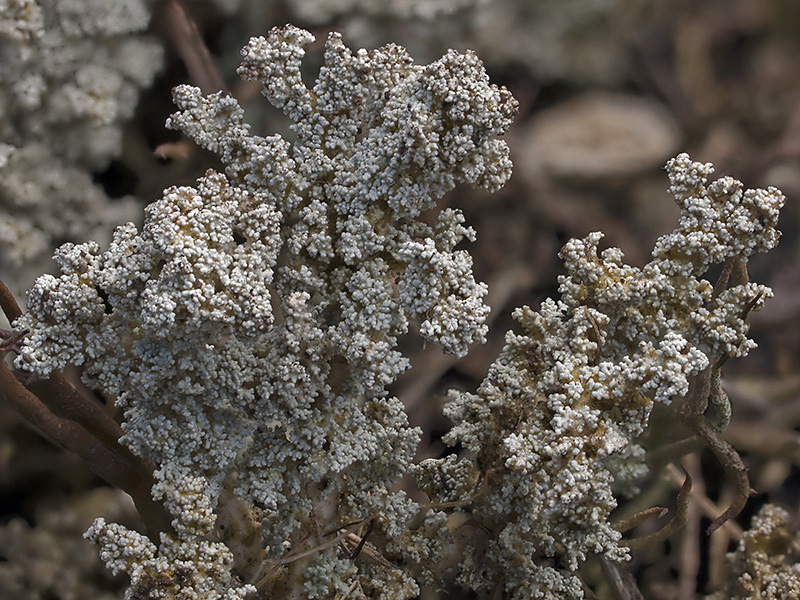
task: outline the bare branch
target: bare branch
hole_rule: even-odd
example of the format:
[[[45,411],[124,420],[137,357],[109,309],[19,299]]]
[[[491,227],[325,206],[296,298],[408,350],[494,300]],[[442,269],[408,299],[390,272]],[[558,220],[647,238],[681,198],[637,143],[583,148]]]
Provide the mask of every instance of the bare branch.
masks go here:
[[[164,3],[163,14],[163,21],[167,29],[167,34],[184,63],[189,73],[191,80],[206,94],[227,90],[225,83],[214,63],[210,53],[194,21],[186,11],[182,3],[177,0],[169,0]]]
[[[667,508],[656,506],[641,511],[638,513],[627,519],[621,520],[614,524],[614,528],[619,532],[623,533],[639,526],[652,518],[659,519],[666,515],[669,512]]]
[[[681,487],[677,497],[677,506],[675,514],[669,522],[663,527],[657,531],[649,535],[637,538],[623,540],[624,544],[633,550],[639,549],[657,544],[665,540],[683,527],[687,522],[690,494],[692,487],[692,480],[688,472],[684,470],[685,479]]]
[[[0,305],[10,324],[11,323],[20,316],[22,315],[22,311],[13,295],[6,285],[0,280]]]
[[[125,452],[113,452],[79,424],[67,418],[57,416],[35,395],[21,384],[4,361],[0,361],[0,396],[47,439],[60,448],[74,453],[84,460],[97,475],[130,494],[147,527],[150,537],[157,541],[159,531],[171,531],[171,518],[164,508],[151,498],[150,491],[153,483],[152,475],[146,475],[140,462],[124,460],[121,455]]]

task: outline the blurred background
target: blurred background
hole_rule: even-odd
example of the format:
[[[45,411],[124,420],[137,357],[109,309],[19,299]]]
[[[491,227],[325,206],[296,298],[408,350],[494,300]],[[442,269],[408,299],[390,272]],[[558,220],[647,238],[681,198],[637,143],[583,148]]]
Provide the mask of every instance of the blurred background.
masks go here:
[[[443,453],[440,437],[450,425],[440,412],[447,388],[475,389],[500,350],[515,307],[557,295],[558,250],[569,238],[603,230],[605,245],[620,247],[631,265],[645,264],[655,239],[673,229],[679,211],[667,191],[664,163],[680,151],[715,165],[718,175],[731,175],[749,187],[778,186],[788,198],[779,225],[784,234],[778,249],[749,261],[750,279],[770,285],[775,294],[764,310],[751,316],[751,335],[761,346],[745,359],[727,362],[722,381],[734,407],[733,419],[725,437],[743,454],[756,493],[737,523],[708,538],[703,531],[732,493],[711,453],[689,454],[680,462],[695,482],[688,526],[665,543],[636,554],[627,568],[645,599],[703,598],[720,589],[729,576],[725,559],[758,508],[768,501],[780,503],[800,522],[800,255],[798,195],[800,191],[800,4],[794,0],[264,0],[173,1],[17,0],[0,4],[0,274],[21,301],[38,274],[53,271],[52,250],[63,242],[107,241],[115,224],[142,220],[143,208],[170,185],[190,184],[208,168],[219,166],[215,158],[162,126],[173,109],[170,89],[187,81],[211,92],[224,88],[241,100],[254,133],[291,135],[286,119],[235,73],[241,47],[253,36],[288,22],[310,30],[318,38],[306,55],[306,82],[314,81],[327,33],[339,30],[350,49],[396,43],[406,47],[418,65],[434,61],[450,48],[476,50],[494,82],[508,87],[520,103],[519,115],[507,137],[516,171],[508,186],[494,195],[458,187],[442,203],[463,210],[478,239],[468,247],[475,260],[476,279],[489,283],[492,312],[489,341],[458,362],[410,335],[402,344],[415,367],[392,389],[408,406],[412,423],[425,431],[420,457]],[[126,499],[93,476],[76,458],[52,448],[2,404],[0,408],[0,597],[28,599],[121,598],[124,582],[107,574],[81,535],[96,515],[135,525],[137,519]],[[621,513],[657,504],[672,507],[682,476],[673,469],[656,470],[629,507],[622,499]],[[669,415],[655,411],[645,447],[674,425]],[[591,563],[585,576],[599,598],[615,598]],[[469,598],[456,589],[425,597]]]

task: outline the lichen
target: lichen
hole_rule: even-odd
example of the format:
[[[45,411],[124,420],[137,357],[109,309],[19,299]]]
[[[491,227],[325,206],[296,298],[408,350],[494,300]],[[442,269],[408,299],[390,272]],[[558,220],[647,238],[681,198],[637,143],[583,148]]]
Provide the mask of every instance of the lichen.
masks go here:
[[[475,54],[450,52],[429,66],[417,66],[399,46],[352,53],[335,33],[327,39],[324,65],[313,88],[306,88],[299,74],[304,48],[314,37],[290,25],[251,40],[243,51],[242,77],[262,83],[264,95],[292,119],[295,141],[253,135],[236,100],[220,93],[204,97],[196,87],[179,86],[173,95],[180,110],[167,121],[222,157],[226,173],[209,172],[192,187],[173,187],[147,208],[141,232],[132,223],[118,228],[106,252],[95,243],[62,246],[57,253],[61,277],[41,276],[29,294],[29,310],[15,325],[31,329],[17,364],[42,376],[71,364],[83,366],[86,383],[113,398],[124,410],[125,445],[156,464],[156,498],[186,492],[186,482],[202,481],[209,508],[217,507],[227,477],[237,497],[261,509],[264,534],[263,562],[249,573],[264,595],[298,594],[306,580],[308,594],[350,588],[354,578],[374,597],[413,597],[419,589],[413,577],[383,566],[362,565],[357,573],[341,568],[340,547],[330,544],[329,534],[354,522],[380,530],[380,549],[365,540],[360,553],[418,562],[431,561],[443,542],[407,535],[403,525],[419,511],[416,503],[390,488],[410,466],[420,432],[410,427],[402,404],[385,390],[409,364],[395,346],[415,319],[423,336],[459,356],[486,335],[486,286],[473,280],[471,258],[455,244],[475,237],[458,210],[445,210],[432,227],[420,217],[459,182],[496,191],[511,174],[507,145],[496,138],[508,129],[517,104],[508,92],[491,84]],[[180,537],[157,552],[142,537],[133,560],[111,549],[110,565],[130,572],[136,586],[173,574],[160,557],[190,561],[188,543]],[[89,536],[108,549],[114,538],[134,535],[102,523]],[[145,583],[139,582],[137,564],[147,564]]]

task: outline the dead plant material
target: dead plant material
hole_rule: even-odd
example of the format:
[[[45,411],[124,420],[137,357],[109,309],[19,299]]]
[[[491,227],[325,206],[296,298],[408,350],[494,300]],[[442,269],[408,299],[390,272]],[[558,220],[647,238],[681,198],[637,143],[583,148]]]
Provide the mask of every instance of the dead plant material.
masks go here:
[[[649,535],[641,537],[624,540],[624,544],[628,546],[631,550],[635,550],[654,545],[662,542],[684,527],[687,521],[689,501],[692,488],[692,479],[688,472],[684,469],[685,478],[677,497],[677,506],[676,511],[671,520],[663,527],[657,531]]]

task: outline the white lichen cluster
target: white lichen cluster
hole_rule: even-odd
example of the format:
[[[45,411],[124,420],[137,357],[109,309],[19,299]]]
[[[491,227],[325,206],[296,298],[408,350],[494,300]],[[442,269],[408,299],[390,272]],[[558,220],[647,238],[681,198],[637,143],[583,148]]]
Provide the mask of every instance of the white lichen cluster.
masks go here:
[[[486,287],[473,279],[470,255],[454,246],[474,235],[457,210],[443,211],[432,227],[419,217],[459,182],[496,191],[511,174],[507,146],[496,138],[508,129],[517,104],[508,92],[491,84],[476,55],[451,52],[428,66],[417,66],[398,45],[352,53],[334,33],[326,43],[325,63],[313,88],[305,87],[300,72],[303,49],[314,37],[289,25],[252,40],[243,51],[242,77],[262,83],[264,95],[294,122],[295,141],[252,134],[235,99],[221,94],[204,97],[196,87],[180,86],[174,92],[180,110],[168,122],[222,157],[226,174],[210,171],[193,187],[173,187],[148,208],[141,232],[132,223],[118,228],[107,252],[94,243],[62,246],[56,254],[62,276],[41,276],[29,294],[29,310],[15,325],[30,328],[17,366],[44,375],[70,364],[83,366],[87,384],[114,398],[124,410],[124,442],[138,454],[156,462],[156,497],[190,493],[186,482],[201,483],[209,508],[216,508],[225,485],[261,511],[265,548],[257,538],[262,563],[248,573],[264,595],[306,594],[318,597],[356,587],[369,597],[412,598],[429,575],[447,535],[440,512],[417,517],[417,505],[401,493],[388,491],[412,460],[419,432],[409,427],[402,404],[385,390],[409,364],[395,347],[414,319],[424,337],[459,355],[486,334]],[[216,567],[197,565],[200,554],[190,556],[183,517],[176,520],[177,539],[162,543],[161,555],[140,536],[98,523],[89,534],[104,550],[110,565],[136,578],[179,580],[172,563],[188,560],[217,593],[229,573],[227,557]],[[365,542],[331,543],[350,522],[381,531]],[[348,543],[366,557],[353,569],[341,553]],[[407,569],[399,571],[389,559],[404,559]],[[419,522],[411,533],[404,526],[414,516]]]
[[[109,2],[102,0],[7,0],[0,2],[0,142],[0,274],[11,288],[29,287],[28,273],[44,271],[55,246],[66,239],[85,239],[102,234],[116,224],[133,218],[137,209],[133,199],[111,203],[100,188],[92,182],[92,172],[101,171],[121,152],[122,124],[133,115],[141,89],[148,87],[161,63],[162,47],[144,34],[150,19],[150,3],[140,0]]]
[[[560,278],[560,300],[545,300],[538,311],[525,307],[514,312],[523,334],[508,333],[505,348],[476,394],[454,392],[445,412],[456,424],[445,440],[461,444],[473,454],[476,471],[457,469],[457,463],[429,461],[423,466],[422,486],[431,478],[423,472],[436,468],[467,484],[484,477],[489,485],[474,501],[473,516],[481,528],[468,546],[461,581],[487,593],[501,585],[514,598],[583,598],[583,591],[574,571],[587,556],[598,553],[618,562],[626,558],[626,549],[608,519],[616,504],[611,485],[615,479],[643,475],[642,453],[633,440],[644,430],[653,401],[668,403],[687,394],[691,378],[725,356],[743,356],[755,344],[747,338],[746,312],[759,309],[772,292],[764,286],[742,281],[714,297],[712,284],[701,277],[711,265],[773,248],[779,235],[775,227],[784,198],[777,189],[743,191],[740,183],[726,176],[707,185],[712,166],[693,162],[684,153],[667,164],[672,191],[681,209],[680,227],[657,241],[651,261],[641,268],[625,265],[620,249],[610,248],[598,254],[599,232],[567,243],[560,253],[568,273]],[[436,486],[426,485],[436,495]]]
[[[745,532],[735,551],[727,556],[730,573],[725,589],[707,597],[707,600],[744,600],[748,599],[771,600],[800,600],[800,536],[789,512],[778,506],[767,503],[753,518],[750,529]]]
[[[187,478],[171,489],[156,489],[155,494],[163,494],[165,505],[174,517],[175,534],[161,533],[158,549],[147,537],[118,524],[109,524],[102,518],[98,518],[85,534],[86,539],[99,546],[100,557],[112,573],[126,572],[131,578],[131,585],[125,598],[140,598],[182,600],[242,600],[257,590],[251,584],[239,584],[231,573],[235,558],[223,543],[209,541],[204,537],[211,531],[215,520],[208,498],[205,494],[205,481],[201,478]]]

